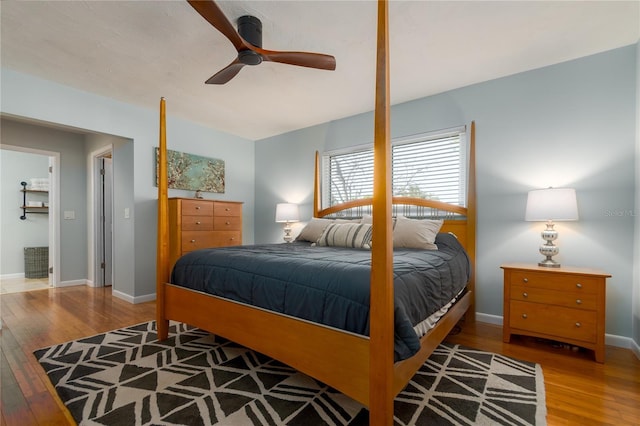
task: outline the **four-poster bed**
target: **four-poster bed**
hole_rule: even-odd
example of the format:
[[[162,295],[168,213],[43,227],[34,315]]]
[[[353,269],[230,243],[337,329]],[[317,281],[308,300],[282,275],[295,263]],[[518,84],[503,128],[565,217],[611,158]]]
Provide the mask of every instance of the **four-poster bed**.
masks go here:
[[[474,313],[475,220],[476,212],[475,189],[475,125],[471,124],[469,142],[469,163],[466,208],[431,200],[391,197],[390,171],[387,3],[381,0],[378,9],[378,47],[374,155],[374,199],[352,201],[344,205],[323,209],[320,204],[318,154],[316,160],[314,217],[321,218],[346,209],[372,205],[373,215],[370,284],[370,337],[360,335],[181,287],[170,283],[166,164],[165,102],[161,100],[159,167],[157,295],[157,323],[159,340],[167,338],[169,319],[204,329],[281,361],[333,387],[370,408],[370,424],[393,424],[393,399],[466,312],[472,321]],[[393,204],[419,206],[446,216],[441,231],[455,234],[467,253],[473,269],[465,291],[433,328],[420,338],[420,347],[416,355],[394,363],[393,231],[392,226]]]

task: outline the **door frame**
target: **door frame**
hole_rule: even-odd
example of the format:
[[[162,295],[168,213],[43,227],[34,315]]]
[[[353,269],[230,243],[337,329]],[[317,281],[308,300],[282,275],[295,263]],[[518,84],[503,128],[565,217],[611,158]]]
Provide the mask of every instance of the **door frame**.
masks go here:
[[[101,238],[99,237],[100,231],[100,201],[99,197],[101,192],[99,187],[100,181],[100,160],[107,155],[113,153],[113,144],[108,144],[90,153],[88,158],[89,166],[88,176],[90,181],[88,186],[89,190],[88,221],[88,285],[95,287],[99,287],[103,286],[100,276],[100,258],[99,258]],[[113,233],[112,231],[111,258],[111,276],[113,277],[115,268],[113,254]],[[113,218],[113,203],[111,203],[112,216]]]

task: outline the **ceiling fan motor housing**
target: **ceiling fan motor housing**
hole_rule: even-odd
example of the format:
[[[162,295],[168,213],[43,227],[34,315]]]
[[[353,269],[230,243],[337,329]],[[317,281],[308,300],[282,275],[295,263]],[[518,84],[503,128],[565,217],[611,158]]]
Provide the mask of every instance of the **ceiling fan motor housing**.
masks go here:
[[[262,48],[262,23],[258,18],[248,15],[239,17],[237,21],[239,35],[247,42],[256,47]],[[262,57],[257,53],[250,50],[244,50],[239,52],[239,60],[246,65],[259,65],[262,61]]]

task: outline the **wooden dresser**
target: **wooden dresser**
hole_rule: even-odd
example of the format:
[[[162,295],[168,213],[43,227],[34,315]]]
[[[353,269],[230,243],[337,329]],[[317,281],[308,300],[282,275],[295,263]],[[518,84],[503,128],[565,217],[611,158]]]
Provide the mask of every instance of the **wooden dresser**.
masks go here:
[[[169,198],[170,263],[171,268],[179,257],[188,252],[203,248],[238,245],[242,245],[242,203],[238,202],[185,198]]]
[[[594,350],[596,362],[604,362],[605,354],[605,329],[606,279],[611,276],[604,272],[592,269],[567,267],[555,268],[543,267],[527,264],[507,264],[500,266],[504,271],[504,307],[503,338],[504,342],[509,342],[512,334],[519,334],[551,339]]]

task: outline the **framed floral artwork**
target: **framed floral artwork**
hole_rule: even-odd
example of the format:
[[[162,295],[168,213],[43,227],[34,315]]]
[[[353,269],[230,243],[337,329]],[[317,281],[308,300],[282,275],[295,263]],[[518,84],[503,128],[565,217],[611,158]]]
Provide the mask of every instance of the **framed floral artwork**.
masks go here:
[[[170,150],[167,150],[167,157],[168,188],[175,189],[220,193],[225,193],[225,163],[223,160]],[[155,148],[156,164],[156,177],[155,182],[157,187],[158,181],[158,148]]]

